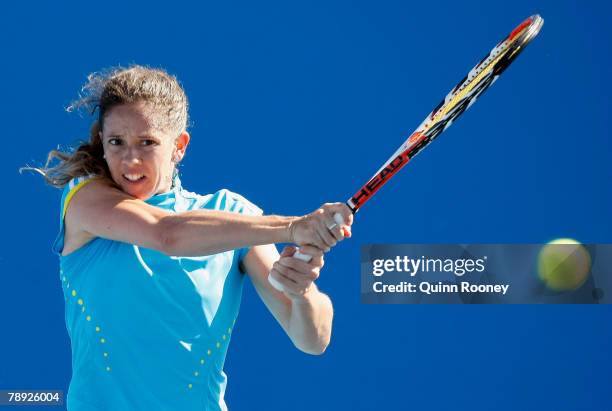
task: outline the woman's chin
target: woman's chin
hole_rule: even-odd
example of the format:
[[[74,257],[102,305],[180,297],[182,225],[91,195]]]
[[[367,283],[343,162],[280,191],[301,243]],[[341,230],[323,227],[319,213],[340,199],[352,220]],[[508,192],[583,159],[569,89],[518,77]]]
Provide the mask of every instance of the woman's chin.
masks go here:
[[[153,194],[147,194],[137,193],[133,193],[135,194],[131,194],[134,198],[145,201],[146,200],[153,196]]]
[[[145,200],[153,196],[154,195],[153,190],[149,190],[144,187],[135,187],[122,185],[122,190],[127,194],[133,197],[141,200]]]
[[[153,189],[145,177],[140,180],[136,181],[131,181],[123,177],[120,185],[122,190],[127,194],[138,199],[145,200],[149,198],[153,195]]]

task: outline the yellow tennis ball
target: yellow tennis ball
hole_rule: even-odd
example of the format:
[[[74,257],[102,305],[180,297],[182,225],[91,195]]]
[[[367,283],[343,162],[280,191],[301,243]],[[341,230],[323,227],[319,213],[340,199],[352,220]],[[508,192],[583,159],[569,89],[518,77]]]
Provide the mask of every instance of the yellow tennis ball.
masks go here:
[[[586,280],[590,271],[591,261],[590,255],[583,245],[577,241],[572,239],[564,238],[551,241],[542,248],[539,254],[538,261],[538,270],[539,278],[551,289],[555,291],[567,291],[574,290],[580,287]]]

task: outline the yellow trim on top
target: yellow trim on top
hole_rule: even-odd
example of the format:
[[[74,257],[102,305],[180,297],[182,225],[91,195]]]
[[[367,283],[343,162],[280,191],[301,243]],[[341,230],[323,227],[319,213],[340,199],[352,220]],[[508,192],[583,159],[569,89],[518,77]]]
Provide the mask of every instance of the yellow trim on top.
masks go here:
[[[94,179],[88,179],[81,182],[71,189],[71,191],[67,194],[62,212],[62,219],[65,217],[68,206],[74,195],[82,188],[93,180]]]
[[[440,110],[434,116],[431,123],[434,123],[445,116],[450,110],[456,106],[457,102],[464,98],[466,94],[470,92],[483,78],[487,74],[488,74],[497,62],[503,57],[511,51],[510,46],[515,42],[509,42],[505,47],[505,49],[495,58],[476,76],[470,81],[469,85],[458,93]],[[518,46],[513,52],[514,55],[521,47],[521,46]],[[519,38],[520,32],[515,38]]]

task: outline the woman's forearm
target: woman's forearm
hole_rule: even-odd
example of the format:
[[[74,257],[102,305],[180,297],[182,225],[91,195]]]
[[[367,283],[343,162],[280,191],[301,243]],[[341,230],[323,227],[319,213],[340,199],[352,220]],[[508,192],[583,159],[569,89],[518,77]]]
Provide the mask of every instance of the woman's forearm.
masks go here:
[[[331,301],[328,296],[322,293],[313,284],[313,289],[299,299],[293,299],[292,302],[288,331],[289,336],[297,348],[304,352],[315,355],[322,354],[329,344],[331,337],[333,314],[333,309]]]
[[[161,251],[169,255],[194,256],[208,255],[249,246],[287,242],[291,242],[291,223],[297,219],[293,217],[269,216],[251,216],[221,211],[203,210],[194,210],[165,216],[159,221],[160,235],[162,240]]]

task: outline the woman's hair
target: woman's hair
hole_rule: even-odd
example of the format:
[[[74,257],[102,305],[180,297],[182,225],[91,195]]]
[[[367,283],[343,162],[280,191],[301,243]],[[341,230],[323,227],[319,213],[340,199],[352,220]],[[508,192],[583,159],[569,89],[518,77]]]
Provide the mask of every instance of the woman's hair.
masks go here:
[[[124,104],[143,102],[157,113],[156,120],[160,122],[155,126],[178,136],[186,130],[188,122],[188,102],[185,92],[176,78],[165,71],[137,65],[126,68],[116,68],[89,74],[87,83],[83,87],[78,99],[71,103],[66,109],[69,112],[85,108],[92,116],[98,109],[98,119],[94,121],[91,127],[89,141],[83,142],[76,148],[68,151],[53,150],[49,152],[46,163],[42,168],[26,167],[24,169],[36,171],[43,175],[48,184],[62,189],[72,178],[85,175],[96,175],[110,178],[110,173],[103,157],[103,146],[99,133],[104,127],[104,116],[112,107]],[[57,164],[50,166],[52,160],[59,160]]]

